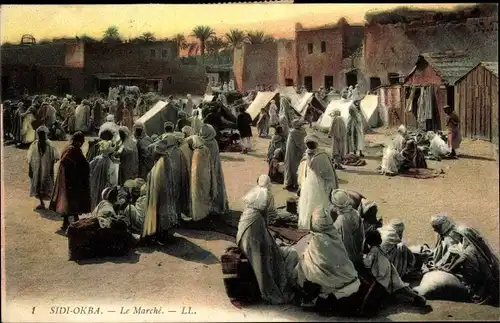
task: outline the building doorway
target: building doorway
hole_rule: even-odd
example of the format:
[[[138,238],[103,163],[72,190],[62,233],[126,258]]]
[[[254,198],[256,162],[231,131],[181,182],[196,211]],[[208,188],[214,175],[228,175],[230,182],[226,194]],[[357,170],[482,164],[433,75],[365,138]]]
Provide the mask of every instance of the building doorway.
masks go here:
[[[351,86],[355,87],[354,86],[358,83],[357,77],[357,73],[356,71],[352,71],[345,74],[346,76],[346,83],[348,87]]]
[[[330,76],[328,75],[324,77],[324,87],[327,91],[328,90],[332,87],[333,87],[333,76]]]
[[[304,77],[304,86],[308,92],[312,91],[312,85],[313,87],[312,80],[312,76],[308,76]]]
[[[285,86],[289,87],[290,86],[294,86],[294,84],[293,79],[285,79]]]
[[[57,81],[57,91],[58,95],[65,95],[71,93],[71,88],[70,79],[66,78],[58,78]]]
[[[448,86],[446,87],[447,95],[447,102],[446,104],[450,106],[450,107],[454,109],[454,87],[452,86]]]

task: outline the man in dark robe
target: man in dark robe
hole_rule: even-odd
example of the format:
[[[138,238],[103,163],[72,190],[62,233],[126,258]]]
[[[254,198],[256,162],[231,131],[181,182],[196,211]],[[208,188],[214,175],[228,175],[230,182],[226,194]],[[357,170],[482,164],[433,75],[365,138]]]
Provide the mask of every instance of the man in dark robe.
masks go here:
[[[250,115],[246,111],[245,107],[240,107],[240,112],[237,118],[236,126],[239,131],[242,149],[242,153],[247,153],[252,147],[251,139],[252,137],[252,131],[251,127],[252,119]]]
[[[293,129],[290,132],[288,136],[286,149],[285,156],[285,179],[284,181],[285,189],[289,190],[293,190],[298,188],[298,177],[297,173],[299,168],[299,165],[305,152],[306,148],[304,141],[307,134],[305,130],[302,128],[302,124],[300,120],[296,119],[292,122]]]
[[[150,146],[154,141],[144,132],[144,128],[142,124],[137,124],[137,122],[134,126],[134,136],[137,142],[137,146],[139,163],[139,173],[138,178],[146,179],[149,172],[154,164],[151,154],[150,150],[148,150],[148,146]]]
[[[117,105],[115,113],[115,121],[117,124],[121,122],[123,118],[123,114],[124,104],[120,98],[119,96],[117,99]]]
[[[11,101],[9,100],[5,100],[2,107],[3,109],[2,113],[3,119],[3,132],[4,140],[7,140],[11,138],[12,128],[12,119],[13,115],[11,107]]]
[[[456,159],[457,155],[455,149],[459,148],[462,140],[460,130],[460,121],[458,116],[455,112],[454,109],[447,105],[444,107],[444,111],[446,114],[446,125],[448,132],[448,145],[451,150],[450,158],[451,157]]]
[[[401,170],[407,170],[411,168],[423,168],[423,169],[427,168],[427,165],[425,157],[423,153],[418,147],[414,140],[410,140],[406,142],[406,147],[402,150],[401,154],[404,158],[403,164],[401,166]]]
[[[267,158],[268,163],[273,157],[276,150],[277,149],[281,149],[283,156],[286,151],[286,145],[287,139],[283,134],[283,128],[279,125],[275,127],[275,133],[272,138],[269,144]]]
[[[103,122],[103,110],[104,106],[102,99],[97,99],[99,100],[96,100],[93,106],[92,113],[93,125],[91,131],[92,133],[96,132],[94,131],[99,128]]]
[[[181,132],[183,127],[187,126],[191,126],[191,123],[189,119],[188,121],[188,116],[185,112],[181,111],[178,114],[179,118],[176,125],[176,131]]]
[[[64,232],[69,225],[69,217],[73,215],[74,221],[78,221],[79,215],[91,212],[90,193],[90,185],[89,181],[90,175],[90,170],[89,165],[81,149],[85,141],[84,133],[80,132],[76,132],[71,138],[70,144],[63,152],[61,158],[55,185],[50,202],[49,209],[63,216],[63,224],[61,228]]]
[[[119,128],[119,135],[122,143],[118,151],[120,160],[118,180],[119,185],[123,185],[127,180],[137,178],[138,174],[138,155],[137,144],[130,131],[127,127],[123,126]]]

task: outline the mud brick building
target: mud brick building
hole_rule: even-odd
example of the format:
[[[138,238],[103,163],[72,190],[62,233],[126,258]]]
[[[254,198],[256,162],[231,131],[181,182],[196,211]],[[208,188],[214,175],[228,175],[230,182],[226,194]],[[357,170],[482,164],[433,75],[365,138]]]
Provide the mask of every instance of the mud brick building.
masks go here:
[[[425,53],[453,51],[466,51],[469,56],[477,58],[478,62],[482,60],[491,61],[498,61],[498,38],[497,29],[498,17],[470,18],[461,23],[447,23],[419,21],[408,24],[392,24],[382,25],[378,24],[366,26],[363,44],[363,62],[361,69],[366,83],[371,90],[380,85],[387,85],[396,84],[411,71],[420,54]]]
[[[328,88],[332,86],[339,90],[349,85],[355,85],[358,81],[358,71],[355,65],[346,64],[353,55],[358,51],[362,44],[363,40],[363,26],[351,26],[347,24],[340,24],[333,26],[314,28],[304,28],[299,24],[295,25],[298,84],[305,86],[309,91],[316,90],[321,86]]]
[[[297,84],[297,76],[295,44],[293,40],[280,39],[273,43],[253,44],[243,43],[240,48],[236,48],[234,52],[233,65],[233,72],[238,90],[246,91],[254,89],[257,85],[262,84],[266,86],[287,85],[289,86]]]
[[[2,71],[2,92],[11,95],[18,95],[26,91],[30,93],[45,93],[62,95],[70,92],[80,98],[94,92],[108,92],[108,87],[120,84],[139,85],[146,91],[152,89],[165,94],[172,93],[202,93],[206,86],[206,71],[204,66],[185,64],[178,58],[177,49],[175,43],[170,41],[163,41],[140,43],[90,43],[75,39],[58,43],[21,45],[16,46],[2,47],[1,53]]]

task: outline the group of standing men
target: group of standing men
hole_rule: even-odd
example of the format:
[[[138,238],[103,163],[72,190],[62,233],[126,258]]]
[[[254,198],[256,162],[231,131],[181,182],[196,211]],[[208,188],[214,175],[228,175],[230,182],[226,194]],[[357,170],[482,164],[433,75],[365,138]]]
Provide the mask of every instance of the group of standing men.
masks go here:
[[[40,202],[36,209],[46,209],[44,201],[50,200],[49,208],[62,216],[64,220],[62,230],[68,229],[70,216],[77,222],[81,214],[87,214],[93,210],[92,215],[98,218],[101,225],[108,226],[112,223],[121,220],[128,224],[130,230],[141,235],[144,241],[164,243],[171,234],[171,229],[184,223],[200,221],[210,215],[226,215],[229,209],[215,130],[210,124],[205,124],[196,117],[191,118],[198,131],[194,133],[192,124],[178,123],[177,128],[170,122],[166,122],[164,126],[165,133],[151,137],[146,134],[143,124],[133,124],[133,134],[128,127],[116,124],[113,115],[109,115],[99,131],[98,154],[88,162],[83,154],[82,147],[85,141],[84,133],[80,131],[73,133],[68,147],[60,155],[55,146],[47,137],[48,129],[42,126],[37,129],[37,138],[31,145],[28,151],[29,173],[31,184],[30,196],[38,198]],[[57,160],[60,161],[54,186],[54,167]],[[140,193],[134,196],[131,188]]]

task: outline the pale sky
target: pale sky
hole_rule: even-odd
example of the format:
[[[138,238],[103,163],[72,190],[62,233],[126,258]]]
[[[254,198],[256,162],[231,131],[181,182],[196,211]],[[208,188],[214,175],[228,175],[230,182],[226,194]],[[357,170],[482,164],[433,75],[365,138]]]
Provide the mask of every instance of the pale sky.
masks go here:
[[[408,4],[316,4],[312,5],[282,4],[267,4],[256,4],[171,5],[157,4],[123,5],[2,5],[0,9],[1,15],[1,41],[18,43],[23,34],[31,34],[38,40],[63,36],[72,37],[85,34],[100,39],[107,27],[116,24],[123,38],[134,37],[149,31],[154,33],[157,38],[170,37],[177,33],[182,33],[188,36],[196,25],[209,25],[221,36],[231,28],[238,28],[244,30],[262,30],[276,37],[294,38],[294,24],[299,21],[305,27],[312,27],[336,22],[342,15],[351,23],[361,23],[366,12],[372,10],[388,9]],[[458,4],[412,4],[413,7],[434,9],[454,7]]]

